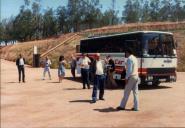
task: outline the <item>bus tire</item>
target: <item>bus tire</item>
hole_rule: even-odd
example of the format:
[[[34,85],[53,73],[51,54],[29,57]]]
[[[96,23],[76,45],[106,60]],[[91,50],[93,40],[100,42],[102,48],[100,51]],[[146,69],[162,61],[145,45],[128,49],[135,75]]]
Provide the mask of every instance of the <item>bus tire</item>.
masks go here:
[[[152,84],[154,86],[159,86],[160,84],[161,83],[157,80],[155,81],[153,81]]]

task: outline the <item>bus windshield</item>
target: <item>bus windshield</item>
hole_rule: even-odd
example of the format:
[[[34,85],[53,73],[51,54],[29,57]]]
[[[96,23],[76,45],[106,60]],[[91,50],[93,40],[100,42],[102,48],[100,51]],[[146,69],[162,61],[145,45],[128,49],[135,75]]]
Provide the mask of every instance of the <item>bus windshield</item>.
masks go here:
[[[141,40],[142,34],[140,33],[137,34],[131,34],[119,35],[103,37],[99,38],[95,38],[84,40],[81,41],[80,48],[80,52],[83,53],[98,53],[96,52],[103,53],[123,53],[126,51],[124,50],[130,47],[133,51],[136,56],[140,56],[141,54]]]
[[[152,56],[172,56],[174,55],[173,51],[175,48],[174,44],[173,37],[172,35],[166,34],[150,33],[146,33],[148,34],[144,34],[143,39],[144,44],[143,47],[143,52],[144,50],[143,54],[145,55]]]

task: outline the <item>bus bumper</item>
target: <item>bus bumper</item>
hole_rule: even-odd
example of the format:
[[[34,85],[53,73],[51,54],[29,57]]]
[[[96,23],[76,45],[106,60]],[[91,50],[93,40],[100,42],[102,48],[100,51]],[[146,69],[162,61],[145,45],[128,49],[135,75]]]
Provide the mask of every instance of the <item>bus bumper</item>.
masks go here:
[[[149,74],[146,76],[140,76],[141,80],[142,85],[143,84],[146,84],[150,82],[154,83],[158,83],[171,82],[176,82],[177,78],[176,73],[169,75],[163,75],[165,74],[159,75]]]

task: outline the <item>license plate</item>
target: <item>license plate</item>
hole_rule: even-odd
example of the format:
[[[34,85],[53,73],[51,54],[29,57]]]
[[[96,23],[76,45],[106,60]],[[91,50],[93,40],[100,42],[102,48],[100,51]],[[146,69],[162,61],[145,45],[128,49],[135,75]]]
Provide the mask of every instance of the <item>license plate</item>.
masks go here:
[[[160,82],[166,82],[166,79],[159,79]]]
[[[114,73],[113,78],[119,80],[121,79],[121,75],[119,74],[115,74]]]

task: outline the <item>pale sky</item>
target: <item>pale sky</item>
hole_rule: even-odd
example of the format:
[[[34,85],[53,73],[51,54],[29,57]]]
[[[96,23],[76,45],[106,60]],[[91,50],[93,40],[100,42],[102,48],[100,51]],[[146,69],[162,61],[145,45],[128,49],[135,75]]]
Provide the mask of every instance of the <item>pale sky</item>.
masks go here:
[[[11,16],[15,16],[19,13],[20,7],[20,6],[24,4],[24,0],[0,0],[1,4],[0,2],[1,9],[0,7],[1,11],[0,9],[1,13],[1,17],[0,15],[1,20],[5,18],[10,18]],[[49,7],[50,8],[56,9],[59,5],[63,6],[67,5],[67,1],[69,0],[41,0],[41,3],[42,11],[47,8]],[[121,16],[124,4],[126,0],[116,0],[115,10],[119,10],[119,16]],[[111,1],[113,0],[100,0],[100,4],[101,4],[103,8],[102,7],[102,11],[104,11],[109,8],[111,7]],[[34,0],[30,0],[32,1]]]

